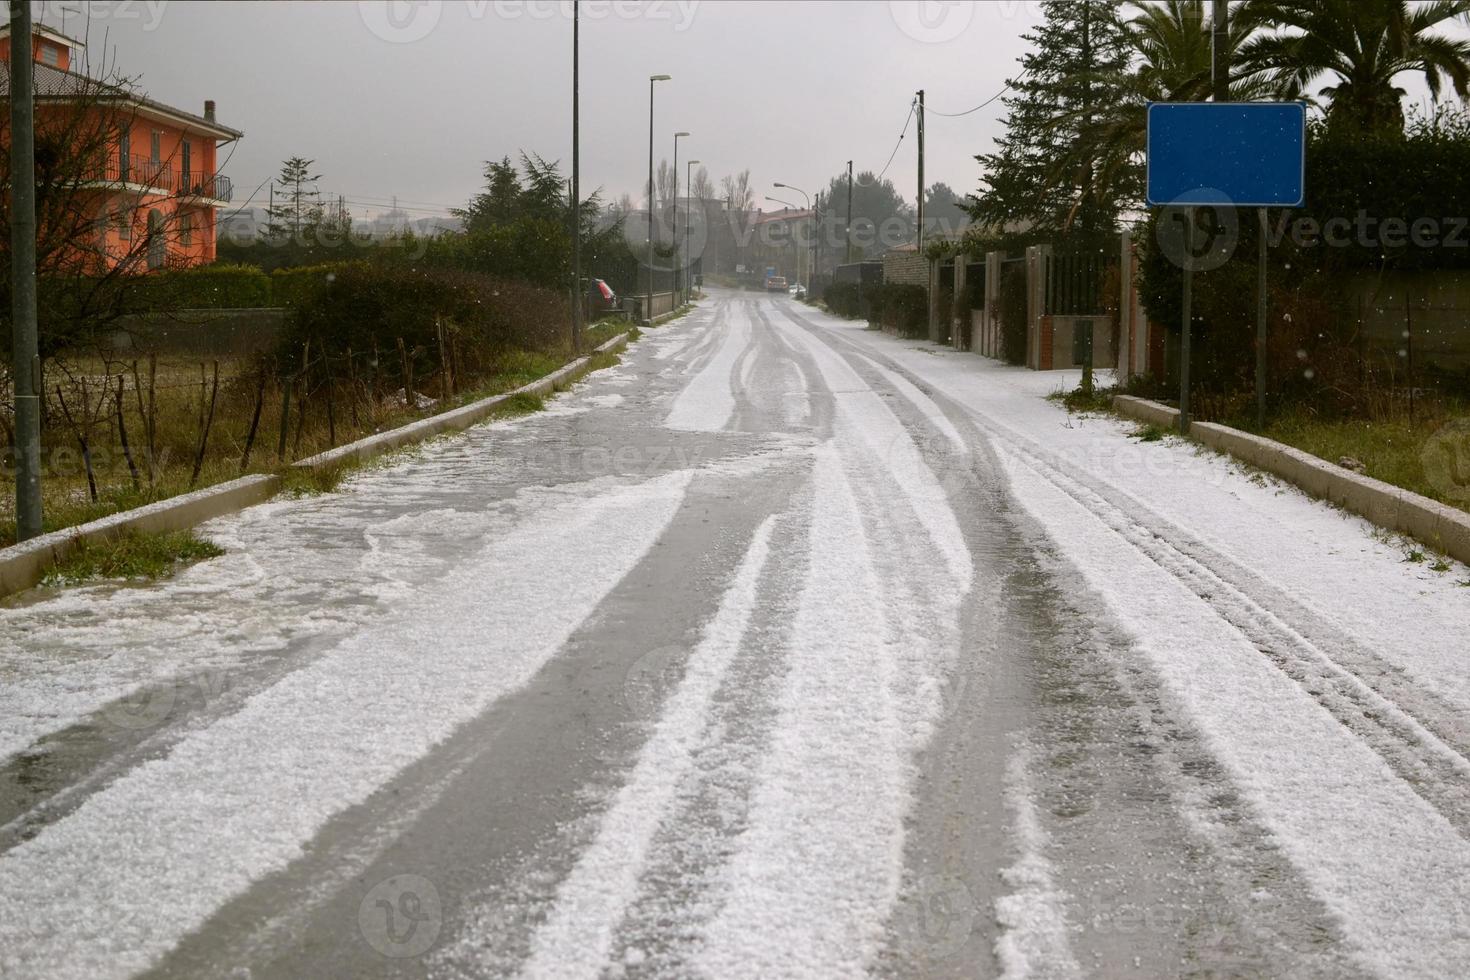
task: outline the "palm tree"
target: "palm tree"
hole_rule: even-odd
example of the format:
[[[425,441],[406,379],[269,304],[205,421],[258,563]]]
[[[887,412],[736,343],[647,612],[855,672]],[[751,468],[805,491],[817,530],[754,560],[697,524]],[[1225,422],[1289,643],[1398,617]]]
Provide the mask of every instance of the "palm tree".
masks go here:
[[[1393,80],[1403,72],[1422,73],[1432,97],[1438,99],[1448,82],[1462,100],[1470,95],[1470,41],[1450,38],[1432,29],[1456,18],[1470,17],[1470,0],[1440,0],[1411,4],[1406,0],[1249,0],[1245,7],[1250,16],[1271,29],[1247,41],[1238,54],[1253,78],[1262,79],[1288,99],[1300,97],[1325,75],[1336,79],[1322,90],[1329,100],[1328,123],[1366,132],[1401,132],[1405,120],[1401,103],[1404,92]]]

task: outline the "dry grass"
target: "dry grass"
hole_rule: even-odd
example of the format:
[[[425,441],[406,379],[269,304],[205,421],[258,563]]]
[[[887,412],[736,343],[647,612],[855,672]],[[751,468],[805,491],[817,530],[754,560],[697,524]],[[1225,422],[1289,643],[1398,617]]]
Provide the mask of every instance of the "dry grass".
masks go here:
[[[76,425],[68,424],[54,389],[49,393],[47,426],[43,434],[43,496],[46,531],[60,529],[253,473],[286,472],[294,461],[377,432],[384,431],[472,401],[509,391],[549,374],[572,359],[569,348],[547,352],[507,351],[494,359],[494,370],[480,377],[462,378],[448,398],[438,374],[415,380],[415,390],[435,401],[422,407],[406,405],[400,390],[337,378],[332,386],[318,381],[305,399],[304,421],[295,391],[283,440],[283,385],[268,372],[261,388],[261,362],[241,359],[219,361],[219,388],[205,453],[195,478],[196,459],[213,389],[214,363],[205,366],[206,383],[202,389],[197,358],[159,358],[151,385],[148,362],[140,363],[135,384],[131,364],[97,359],[73,361],[48,373],[48,389],[61,386]],[[0,476],[0,546],[15,543],[15,475],[7,459]],[[289,476],[294,493],[330,492],[344,475],[333,469],[309,477]],[[599,345],[626,328],[621,323],[605,321],[586,330],[586,347]],[[130,452],[125,454],[115,406],[120,385],[123,397],[123,420]],[[92,457],[92,479],[89,483],[77,432],[85,435]],[[539,398],[506,407],[513,413],[539,409]],[[150,446],[147,423],[150,392],[155,423]],[[245,453],[258,407],[259,418],[247,463]]]

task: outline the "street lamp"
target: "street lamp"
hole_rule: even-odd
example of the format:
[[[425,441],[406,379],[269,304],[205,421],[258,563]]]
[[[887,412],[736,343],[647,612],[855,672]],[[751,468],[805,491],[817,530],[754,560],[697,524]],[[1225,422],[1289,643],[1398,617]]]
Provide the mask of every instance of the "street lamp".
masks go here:
[[[652,320],[654,252],[654,202],[655,198],[654,167],[654,82],[671,80],[672,76],[667,74],[650,75],[650,105],[648,171],[648,222],[647,257],[647,285],[645,315],[647,321],[651,326]]]
[[[686,207],[685,220],[684,249],[684,276],[686,284],[686,302],[688,295],[692,295],[689,271],[690,267],[689,246],[690,220],[691,215],[690,210]],[[702,162],[698,160],[688,160],[686,164],[686,196],[692,187],[692,166]]]
[[[793,235],[792,243],[794,252],[796,257],[795,266],[796,275],[799,282],[801,275],[801,251]],[[796,211],[796,206],[790,202],[767,195],[766,200],[783,205],[783,207]],[[785,185],[775,185],[778,186],[787,186]]]
[[[804,197],[811,222],[815,233],[815,213],[812,209],[810,196],[803,190],[792,185],[776,182],[773,187],[795,190]],[[811,281],[815,274],[816,237],[813,233],[812,248],[812,254],[808,259],[807,281],[806,285],[809,290],[811,286]]]
[[[673,152],[672,177],[673,183],[672,204],[673,208],[672,213],[671,247],[677,254],[677,209],[678,189],[677,174],[678,152],[678,142],[680,138],[690,136],[688,132],[681,131],[673,134],[674,145]],[[679,268],[676,260],[671,266],[672,283],[671,306],[677,302],[679,289]]]

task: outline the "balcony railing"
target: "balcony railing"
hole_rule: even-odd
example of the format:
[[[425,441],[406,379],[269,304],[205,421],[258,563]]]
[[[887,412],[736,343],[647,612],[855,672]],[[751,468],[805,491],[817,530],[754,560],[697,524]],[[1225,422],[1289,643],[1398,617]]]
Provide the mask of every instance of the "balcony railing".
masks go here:
[[[176,193],[181,196],[223,201],[232,200],[232,182],[224,175],[192,171],[183,173],[168,163],[148,161],[132,161],[125,167],[118,160],[111,160],[97,170],[97,174],[88,182],[102,185],[125,184],[145,187],[164,193]]]

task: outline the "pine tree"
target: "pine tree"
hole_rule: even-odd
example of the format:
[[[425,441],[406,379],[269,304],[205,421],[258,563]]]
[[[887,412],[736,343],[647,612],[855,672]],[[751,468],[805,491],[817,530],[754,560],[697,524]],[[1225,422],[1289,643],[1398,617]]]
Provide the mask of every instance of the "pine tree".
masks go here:
[[[467,232],[478,232],[513,221],[518,212],[522,189],[519,175],[507,155],[500,161],[487,161],[484,169],[485,189],[476,195],[465,208],[452,210],[453,215],[461,219]]]
[[[1043,24],[1024,37],[1033,45],[1022,59],[1023,72],[1009,83],[1014,94],[1003,99],[1007,107],[1006,131],[993,153],[976,156],[984,173],[970,213],[981,224],[999,227],[1028,223],[1039,230],[1097,233],[1115,229],[1122,201],[1135,199],[1142,178],[1138,165],[1115,170],[1098,168],[1101,111],[1123,98],[1131,55],[1117,0],[1047,0]]]
[[[274,206],[268,208],[267,237],[274,242],[289,238],[292,242],[303,243],[311,236],[315,227],[321,223],[324,214],[316,184],[322,175],[310,173],[315,160],[293,157],[284,161],[273,192]]]

